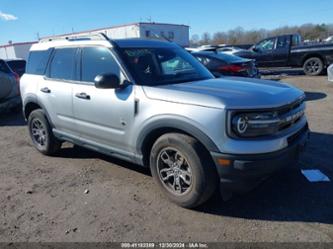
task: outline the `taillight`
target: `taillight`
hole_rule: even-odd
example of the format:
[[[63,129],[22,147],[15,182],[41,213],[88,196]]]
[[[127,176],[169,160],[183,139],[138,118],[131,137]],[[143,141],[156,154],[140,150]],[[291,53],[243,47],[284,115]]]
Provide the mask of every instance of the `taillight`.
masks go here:
[[[16,73],[14,71],[13,76],[14,76],[16,81],[18,94],[20,94],[20,76]]]
[[[247,68],[246,66],[238,65],[223,65],[225,66],[221,66],[217,69],[220,71],[235,72],[235,73],[240,72],[248,69]]]

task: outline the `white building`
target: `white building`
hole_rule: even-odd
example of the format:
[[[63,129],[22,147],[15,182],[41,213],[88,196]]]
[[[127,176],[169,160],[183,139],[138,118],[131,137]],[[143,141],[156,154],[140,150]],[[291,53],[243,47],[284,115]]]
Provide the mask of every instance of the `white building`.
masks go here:
[[[0,59],[12,59],[19,58],[27,60],[30,48],[35,42],[24,42],[22,43],[10,43],[5,45],[1,45],[0,48]]]
[[[86,35],[98,33],[103,33],[112,39],[131,38],[150,38],[155,39],[158,37],[164,37],[169,40],[173,41],[181,46],[185,47],[189,46],[189,26],[185,25],[174,24],[147,22],[141,22],[137,23],[134,23],[116,26],[78,32],[46,37],[43,37],[43,39],[47,38],[64,37],[72,35]]]
[[[100,33],[102,32],[112,39],[131,38],[144,38],[155,39],[159,37],[163,40],[162,36],[163,37],[176,43],[184,47],[189,47],[189,26],[185,25],[174,24],[147,22],[138,22],[140,23],[135,23],[116,26],[84,31],[46,37],[43,37],[42,39],[62,37],[65,37],[73,35],[86,35]],[[0,59],[6,59],[21,58],[26,60],[28,58],[29,50],[31,46],[34,42],[25,42],[23,43],[14,43],[0,46]]]

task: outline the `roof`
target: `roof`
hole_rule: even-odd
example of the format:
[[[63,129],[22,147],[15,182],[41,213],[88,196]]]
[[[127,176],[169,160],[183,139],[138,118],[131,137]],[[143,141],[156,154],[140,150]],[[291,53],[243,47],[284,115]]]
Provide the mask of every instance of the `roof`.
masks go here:
[[[101,28],[93,29],[89,30],[85,30],[77,32],[68,33],[56,35],[42,37],[42,39],[54,37],[63,36],[77,35],[77,34],[101,31],[104,30],[130,26],[150,25],[163,25],[176,26],[189,27],[188,25],[178,24],[165,23],[147,22],[133,22],[135,23],[131,23],[125,24],[112,26]]]
[[[31,42],[26,42],[14,43],[2,45],[0,45],[0,48],[2,48],[14,46],[27,45],[31,45],[39,42],[37,41],[33,41]]]

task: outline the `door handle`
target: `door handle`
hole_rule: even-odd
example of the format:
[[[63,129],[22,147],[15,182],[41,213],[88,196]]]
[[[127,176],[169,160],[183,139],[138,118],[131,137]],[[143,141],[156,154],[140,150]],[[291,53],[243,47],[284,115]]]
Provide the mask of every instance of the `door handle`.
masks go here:
[[[45,88],[41,88],[40,91],[46,93],[51,93],[51,90],[47,87],[43,87]]]
[[[74,95],[78,98],[83,99],[90,100],[90,95],[85,94],[87,93],[82,92],[81,93],[77,93]]]

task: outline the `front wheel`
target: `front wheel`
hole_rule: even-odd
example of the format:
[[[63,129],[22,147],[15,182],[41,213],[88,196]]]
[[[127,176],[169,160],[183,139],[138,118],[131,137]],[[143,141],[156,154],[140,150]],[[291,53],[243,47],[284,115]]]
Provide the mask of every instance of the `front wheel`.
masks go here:
[[[37,150],[43,154],[48,155],[52,155],[56,153],[61,147],[61,143],[53,134],[52,129],[42,109],[37,109],[32,112],[29,116],[28,121],[28,127],[30,136],[34,146]]]
[[[195,139],[186,135],[178,133],[171,133],[161,136],[155,143],[152,149],[150,159],[150,165],[152,174],[155,180],[164,193],[167,195],[170,200],[183,207],[189,208],[193,208],[200,205],[211,197],[215,190],[217,185],[218,179],[215,166],[209,154],[203,146]]]
[[[324,64],[322,60],[320,58],[316,57],[313,57],[306,60],[303,65],[303,69],[305,74],[311,76],[317,76],[323,73],[324,68]]]

